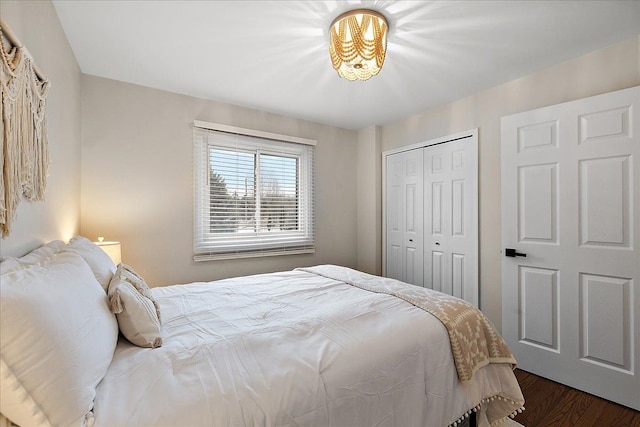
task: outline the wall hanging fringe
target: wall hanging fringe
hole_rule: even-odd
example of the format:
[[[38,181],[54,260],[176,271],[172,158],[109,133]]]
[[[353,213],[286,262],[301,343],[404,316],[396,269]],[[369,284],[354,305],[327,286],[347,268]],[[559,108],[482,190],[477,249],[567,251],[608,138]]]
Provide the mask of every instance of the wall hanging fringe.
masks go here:
[[[17,208],[23,195],[28,201],[43,201],[49,162],[48,144],[46,125],[46,102],[50,83],[34,63],[30,53],[0,18],[0,75],[1,97],[0,128],[0,169],[1,173],[0,186],[0,233],[4,238],[10,234],[12,222],[15,220]],[[9,45],[5,44],[6,39]]]

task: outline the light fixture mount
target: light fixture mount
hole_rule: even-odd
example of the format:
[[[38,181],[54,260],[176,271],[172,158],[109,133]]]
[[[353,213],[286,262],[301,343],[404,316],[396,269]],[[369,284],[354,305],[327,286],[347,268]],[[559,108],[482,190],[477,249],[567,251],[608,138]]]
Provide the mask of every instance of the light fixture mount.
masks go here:
[[[378,12],[367,9],[355,9],[339,15],[331,24],[329,50],[333,66],[341,77],[351,81],[356,80],[366,80],[378,74],[385,60],[388,24],[386,18]]]

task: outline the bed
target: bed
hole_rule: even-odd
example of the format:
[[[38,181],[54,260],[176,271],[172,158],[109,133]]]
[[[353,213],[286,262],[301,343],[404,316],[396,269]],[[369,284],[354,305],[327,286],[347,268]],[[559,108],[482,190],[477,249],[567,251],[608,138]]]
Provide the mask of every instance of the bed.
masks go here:
[[[53,242],[21,258],[9,258],[0,262],[0,379],[0,412],[18,425],[134,426],[456,426],[473,422],[480,426],[504,425],[523,407],[524,401],[513,371],[515,361],[483,315],[445,314],[453,306],[467,310],[467,304],[444,294],[337,266],[321,266],[200,283],[193,283],[139,290],[134,299],[143,302],[137,315],[114,314],[113,281],[142,280],[129,266],[114,266],[96,245],[81,237],[67,243]],[[138,314],[158,319],[126,339],[126,322],[135,321]],[[120,308],[134,304],[123,297]]]

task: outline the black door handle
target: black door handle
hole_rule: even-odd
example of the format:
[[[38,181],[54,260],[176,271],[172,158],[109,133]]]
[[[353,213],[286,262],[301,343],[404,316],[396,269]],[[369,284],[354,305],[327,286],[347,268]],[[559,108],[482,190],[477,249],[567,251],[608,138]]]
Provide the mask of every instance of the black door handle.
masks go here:
[[[520,253],[516,252],[516,249],[508,248],[506,248],[505,251],[505,256],[510,257],[514,257],[519,256],[524,257],[528,256],[524,253]]]

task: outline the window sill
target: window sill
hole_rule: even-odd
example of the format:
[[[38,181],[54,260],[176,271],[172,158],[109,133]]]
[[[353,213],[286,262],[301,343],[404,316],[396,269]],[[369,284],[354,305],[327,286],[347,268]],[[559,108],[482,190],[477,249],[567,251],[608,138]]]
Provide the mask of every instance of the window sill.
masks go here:
[[[294,248],[286,250],[256,251],[225,253],[214,253],[198,254],[194,255],[193,259],[195,262],[199,262],[223,260],[248,258],[252,258],[276,256],[280,256],[304,254],[311,254],[315,253],[315,248],[303,248],[293,249]]]

